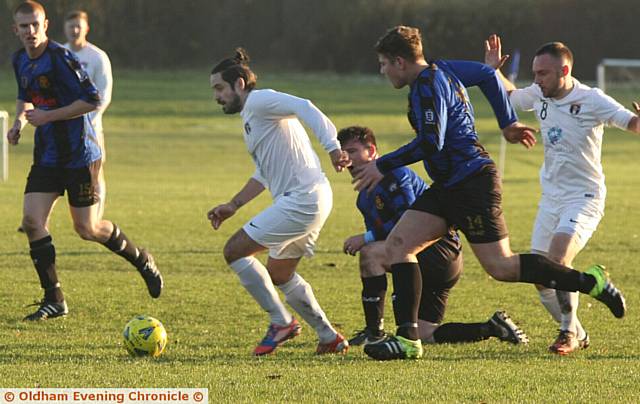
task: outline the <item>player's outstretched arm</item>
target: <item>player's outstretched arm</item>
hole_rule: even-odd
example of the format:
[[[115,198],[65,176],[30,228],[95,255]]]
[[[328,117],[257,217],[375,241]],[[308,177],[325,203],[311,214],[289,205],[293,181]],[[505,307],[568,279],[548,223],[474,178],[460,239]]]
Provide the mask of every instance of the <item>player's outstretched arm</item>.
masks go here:
[[[505,88],[508,93],[517,89],[514,83],[508,80],[502,73],[500,69],[509,58],[511,55],[502,55],[501,50],[501,38],[496,34],[491,34],[485,42],[485,59],[484,63],[494,68],[498,77],[502,82]]]
[[[509,58],[511,55],[501,55],[501,38],[496,34],[491,34],[485,42],[485,64],[490,66],[497,70],[499,70]]]
[[[253,178],[250,178],[243,188],[228,202],[217,206],[208,211],[207,216],[213,228],[217,230],[225,220],[234,215],[238,209],[257,197],[265,188],[262,183]]]

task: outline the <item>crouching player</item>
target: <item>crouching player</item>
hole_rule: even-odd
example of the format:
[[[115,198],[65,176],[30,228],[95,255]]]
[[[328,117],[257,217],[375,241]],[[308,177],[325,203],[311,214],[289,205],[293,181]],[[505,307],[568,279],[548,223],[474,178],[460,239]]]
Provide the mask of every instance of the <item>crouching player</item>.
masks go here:
[[[357,205],[364,217],[367,232],[348,238],[344,244],[344,252],[351,255],[360,254],[360,273],[363,285],[362,298],[366,326],[349,340],[350,345],[365,345],[382,341],[386,337],[383,327],[384,302],[387,286],[386,273],[389,269],[386,259],[384,240],[404,212],[427,187],[423,180],[409,168],[401,167],[388,173],[370,194],[364,189],[358,194]],[[450,231],[447,235],[417,255],[423,279],[423,287],[418,316],[418,330],[423,343],[477,342],[492,337],[515,344],[529,342],[526,334],[502,311],[497,311],[487,322],[473,323],[447,323],[441,325],[450,289],[456,284],[461,274],[463,265],[461,244],[456,231]],[[342,150],[349,154],[351,169],[378,158],[375,135],[369,128],[353,126],[339,130],[338,137]]]

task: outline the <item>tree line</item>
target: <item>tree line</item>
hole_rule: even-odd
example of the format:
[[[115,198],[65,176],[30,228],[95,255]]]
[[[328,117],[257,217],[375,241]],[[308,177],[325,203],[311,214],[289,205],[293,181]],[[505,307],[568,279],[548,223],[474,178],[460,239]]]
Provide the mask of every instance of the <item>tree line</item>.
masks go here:
[[[108,52],[115,67],[141,69],[208,68],[216,61],[231,54],[235,46],[244,46],[259,65],[287,71],[332,71],[340,73],[360,72],[375,73],[377,68],[373,45],[386,29],[399,24],[413,25],[422,28],[427,58],[481,59],[483,55],[483,40],[493,32],[501,34],[506,53],[518,47],[522,52],[521,77],[530,77],[530,61],[535,50],[543,43],[556,40],[563,41],[574,51],[576,61],[575,76],[593,80],[597,63],[604,57],[640,58],[640,42],[634,29],[635,21],[640,14],[640,1],[620,0],[443,0],[42,0],[50,20],[49,36],[62,42],[64,16],[68,11],[79,8],[87,11],[91,18],[90,40]],[[21,46],[11,30],[13,8],[20,0],[5,0],[0,5],[0,17],[3,33],[0,37],[0,66],[9,67],[11,53]]]

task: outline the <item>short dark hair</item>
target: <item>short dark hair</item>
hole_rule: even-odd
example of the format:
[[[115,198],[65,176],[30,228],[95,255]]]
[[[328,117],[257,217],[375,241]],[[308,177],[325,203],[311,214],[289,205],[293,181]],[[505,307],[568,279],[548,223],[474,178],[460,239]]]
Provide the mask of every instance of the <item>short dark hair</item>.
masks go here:
[[[89,18],[88,14],[84,11],[80,10],[74,10],[68,13],[67,13],[65,17],[65,21],[68,21],[76,19],[84,19],[88,24],[89,22]]]
[[[421,34],[418,28],[406,26],[397,26],[390,29],[379,39],[375,45],[376,52],[389,58],[400,57],[414,62],[424,57],[423,51]]]
[[[39,3],[35,1],[31,0],[27,0],[17,5],[14,10],[14,16],[19,13],[24,14],[30,14],[40,11],[43,15],[47,15],[46,14],[44,7]]]
[[[370,128],[366,127],[356,126],[351,126],[342,129],[339,131],[337,137],[342,147],[347,143],[353,141],[357,141],[366,146],[372,145],[377,146],[375,136],[373,132]]]
[[[233,87],[238,78],[242,78],[244,79],[247,90],[252,90],[255,86],[257,81],[257,77],[253,71],[249,68],[248,63],[250,59],[248,53],[241,47],[235,49],[235,57],[225,59],[220,62],[212,69],[211,74],[221,73],[221,78]]]
[[[543,45],[536,51],[535,56],[543,55],[544,54],[548,54],[559,59],[565,59],[569,61],[569,65],[573,65],[573,54],[571,50],[564,43],[560,42],[551,42]]]

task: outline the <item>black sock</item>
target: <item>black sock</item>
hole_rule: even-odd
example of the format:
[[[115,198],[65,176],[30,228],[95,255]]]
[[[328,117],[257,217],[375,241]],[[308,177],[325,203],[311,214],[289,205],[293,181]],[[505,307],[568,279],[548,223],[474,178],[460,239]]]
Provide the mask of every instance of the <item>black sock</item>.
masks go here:
[[[362,301],[366,324],[366,328],[373,332],[378,332],[383,329],[384,301],[387,288],[387,280],[386,273],[382,275],[366,278],[361,278],[363,287],[362,292]]]
[[[39,278],[41,286],[45,290],[44,301],[53,302],[62,302],[64,298],[56,272],[55,259],[56,254],[54,244],[53,246],[51,235],[44,238],[30,242],[30,254]]]
[[[418,340],[419,336],[417,323],[418,319],[419,302],[421,298],[422,284],[422,279],[419,265],[416,263],[400,263],[391,265],[391,269],[394,288],[393,303],[394,312],[397,328],[397,335],[412,340]]]
[[[138,249],[126,236],[114,222],[113,225],[113,231],[108,241],[102,244],[116,254],[124,258],[137,268],[141,268],[144,263],[143,260],[144,258]]]
[[[448,323],[440,325],[434,332],[433,336],[436,343],[451,343],[476,342],[487,339],[494,334],[491,326],[487,323]]]
[[[574,270],[552,261],[542,255],[534,254],[520,254],[520,282],[539,284],[548,288],[567,291],[577,291],[588,294],[592,290],[596,283],[596,279],[591,275]]]

